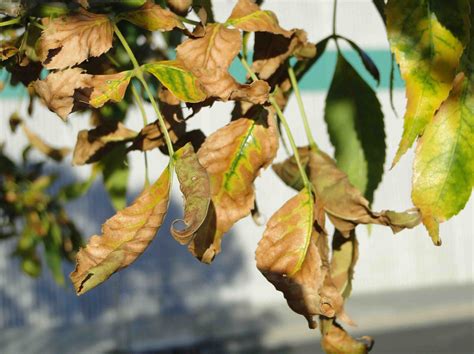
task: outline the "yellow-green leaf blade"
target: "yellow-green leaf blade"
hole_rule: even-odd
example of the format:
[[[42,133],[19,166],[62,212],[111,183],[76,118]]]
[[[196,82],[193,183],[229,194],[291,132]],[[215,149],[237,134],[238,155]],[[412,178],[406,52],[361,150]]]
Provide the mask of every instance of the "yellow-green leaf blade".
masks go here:
[[[148,72],[155,76],[160,82],[180,100],[193,103],[200,102],[206,99],[207,95],[192,72],[188,71],[179,61],[173,60],[163,61],[144,65],[143,68]]]
[[[415,140],[423,131],[440,105],[448,96],[463,50],[468,33],[469,23],[469,1],[465,0],[452,1],[434,0],[389,0],[386,7],[387,31],[392,50],[400,67],[401,74],[406,83],[407,108],[406,109],[403,134],[393,164],[397,163],[400,158],[412,145]]]
[[[155,183],[143,191],[133,204],[122,210],[106,221],[102,228],[102,236],[92,236],[87,246],[78,252],[76,260],[76,267],[70,276],[78,295],[85,293],[105,281],[114,273],[130,265],[139,255],[143,253],[154,237],[163,220],[168,207],[170,184],[170,170],[168,166]]]
[[[133,75],[133,71],[126,71],[115,74],[105,75],[93,75],[88,83],[93,89],[88,103],[93,107],[96,108],[102,107],[107,101],[119,102],[123,100],[125,94],[131,79]]]
[[[414,203],[421,211],[423,221],[436,245],[440,243],[438,224],[450,218],[463,209],[471,194],[474,181],[474,96],[473,85],[469,78],[460,73],[449,97],[441,106],[433,120],[426,128],[417,148],[414,164],[414,172],[412,198]]]
[[[204,221],[208,211],[211,196],[210,191],[210,181],[206,170],[199,162],[198,158],[191,143],[188,143],[175,153],[176,163],[175,167],[177,176],[180,183],[180,188],[185,198],[185,210],[183,220],[175,220],[171,227],[171,234],[180,244],[188,244]],[[182,222],[186,227],[179,231],[174,225],[178,222]]]
[[[136,10],[126,12],[120,15],[119,18],[127,20],[137,26],[150,31],[170,31],[175,28],[184,29],[184,26],[177,16],[172,12],[161,7],[160,5],[156,4],[152,1],[147,1],[142,7]]]

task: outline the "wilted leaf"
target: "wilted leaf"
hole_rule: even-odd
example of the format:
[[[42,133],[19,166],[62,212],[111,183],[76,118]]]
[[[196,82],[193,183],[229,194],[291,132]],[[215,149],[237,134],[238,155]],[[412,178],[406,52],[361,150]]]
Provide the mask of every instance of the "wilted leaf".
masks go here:
[[[346,237],[349,237],[351,231],[359,224],[377,224],[390,226],[394,233],[398,232],[405,228],[412,228],[419,224],[420,220],[420,214],[416,211],[409,211],[401,213],[390,211],[374,212],[370,210],[368,200],[364,198],[359,190],[351,184],[346,174],[338,168],[333,159],[321,151],[312,150],[309,159],[310,178],[319,202],[323,204],[325,210],[334,226]]]
[[[136,132],[125,127],[122,123],[119,122],[114,124],[101,125],[91,130],[82,130],[78,133],[77,140],[74,150],[73,157],[73,164],[78,165],[94,162],[100,159],[105,152],[116,143],[129,141],[137,136]]]
[[[158,120],[148,124],[142,129],[134,140],[132,146],[128,149],[133,150],[137,150],[146,151],[151,150],[157,147],[161,147],[166,145]],[[167,126],[170,137],[174,145],[177,142],[179,137],[185,132],[185,125],[178,122],[172,120],[172,117],[165,116],[165,125]]]
[[[34,89],[48,108],[56,113],[65,121],[67,117],[72,111],[74,106],[74,94],[77,89],[88,87],[89,76],[82,74],[82,69],[78,68],[73,68],[73,69],[51,73],[43,80],[38,80],[33,83]]]
[[[168,167],[154,184],[143,191],[133,204],[119,212],[107,221],[102,228],[102,236],[92,235],[86,248],[82,248],[77,255],[77,262],[75,270],[70,276],[78,295],[83,294],[106,280],[114,273],[130,265],[139,255],[143,253],[156,234],[163,221],[164,216],[168,207],[170,184],[170,171]]]
[[[265,32],[259,32],[255,33],[255,41],[252,68],[254,72],[258,74],[259,78],[266,80],[269,79],[285,61],[293,55],[301,59],[314,57],[316,54],[316,46],[308,41],[306,32],[302,30],[293,30],[290,38],[281,35]]]
[[[352,231],[349,238],[344,237],[339,231],[335,230],[333,237],[332,245],[331,272],[331,276],[333,283],[339,292],[344,298],[348,298],[352,290],[352,281],[355,267],[358,257],[358,240],[357,242],[355,231]]]
[[[244,31],[251,32],[268,32],[282,35],[289,38],[293,32],[285,30],[279,26],[278,20],[275,14],[271,11],[265,10],[261,10],[259,6],[252,0],[239,0],[233,9],[231,14],[226,23]]]
[[[470,78],[461,73],[457,77],[453,88],[447,100],[442,104],[431,123],[427,125],[426,129],[417,146],[414,167],[412,199],[415,205],[421,210],[422,220],[435,244],[441,244],[438,224],[452,217],[461,211],[469,199],[474,184],[474,94],[472,76]]]
[[[44,142],[44,140],[31,130],[27,127],[25,123],[22,123],[22,128],[29,142],[33,147],[47,156],[58,162],[62,161],[62,159],[70,153],[71,149],[69,148],[55,148]]]
[[[125,94],[130,81],[133,75],[133,71],[125,71],[114,74],[106,75],[92,75],[87,81],[88,85],[87,89],[93,89],[88,100],[84,102],[95,108],[102,107],[107,101],[119,102],[123,100]]]
[[[276,288],[283,293],[291,309],[297,313],[301,314],[307,319],[310,328],[317,328],[313,317],[321,314],[327,317],[334,317],[336,312],[330,299],[326,297],[324,284],[327,271],[324,266],[317,245],[317,240],[324,227],[324,219],[315,221],[313,195],[306,187],[297,195],[285,203],[269,220],[265,231],[256,251],[257,267],[262,273]]]
[[[262,168],[268,167],[276,154],[278,147],[278,137],[273,119],[270,115],[256,120],[241,118],[218,130],[208,137],[198,152],[199,162],[207,171],[210,177],[212,199],[206,220],[198,231],[196,236],[190,245],[190,251],[203,262],[210,263],[220,251],[220,245],[223,234],[229,230],[235,222],[250,214],[254,204],[254,194],[253,183]]]
[[[207,22],[215,22],[214,17],[212,6],[212,1],[210,0],[193,0],[193,2],[192,6],[196,13],[198,13],[204,10],[206,14]]]
[[[211,196],[210,191],[210,180],[205,168],[200,163],[191,143],[190,142],[176,152],[175,156],[176,160],[176,173],[180,183],[180,187],[185,199],[185,208],[183,220],[175,220],[171,227],[171,234],[180,244],[188,244],[192,239],[197,231],[204,221],[207,214]],[[178,223],[184,224],[184,229],[178,229],[174,226]]]
[[[200,82],[210,97],[216,97],[225,101],[232,97],[233,94],[235,98],[244,98],[259,104],[265,102],[268,95],[267,91],[263,98],[261,92],[265,84],[263,83],[258,84],[258,92],[261,94],[257,97],[251,96],[257,88],[256,83],[252,86],[239,84],[229,73],[228,69],[233,60],[240,51],[242,43],[242,39],[239,31],[235,29],[228,29],[223,24],[214,23],[206,26],[204,35],[199,38],[190,38],[177,47],[177,59],[183,63],[185,67],[193,73]],[[251,93],[246,91],[251,89]]]
[[[7,41],[1,41],[0,44],[0,61],[4,61],[15,55],[18,51],[18,48],[17,48],[11,43]]]
[[[43,18],[44,30],[37,45],[37,49],[39,57],[43,64],[48,69],[60,69],[80,63],[86,60],[90,57],[97,57],[105,53],[112,47],[113,33],[113,25],[107,15],[90,13],[82,8],[80,8],[77,14],[69,16],[63,16],[56,18]]]
[[[335,157],[340,168],[349,176],[351,183],[364,193],[369,202],[373,200],[373,194],[381,180],[383,173],[383,167],[385,159],[385,137],[383,117],[380,104],[374,92],[345,59],[342,55],[339,55],[332,83],[326,98],[325,117],[331,142],[335,147]]]
[[[389,0],[386,7],[387,31],[392,50],[400,67],[401,74],[406,84],[407,105],[404,124],[404,131],[393,164],[397,163],[401,156],[410,148],[417,137],[422,134],[427,124],[429,124],[440,105],[448,96],[469,31],[469,1],[465,0],[450,2],[439,0]],[[445,13],[449,18],[442,22]]]
[[[179,99],[185,102],[192,102],[190,103],[200,102],[206,99],[207,95],[191,71],[188,71],[183,64],[175,60],[171,60],[167,61],[162,61],[143,65],[143,69],[154,75],[171,93]]]
[[[323,335],[321,341],[321,345],[323,349],[326,354],[343,354],[347,353],[356,354],[366,354],[372,349],[374,342],[372,338],[367,336],[363,337],[359,340],[353,338],[336,322],[334,322],[328,332]]]
[[[176,28],[184,29],[184,26],[177,16],[169,10],[164,9],[159,5],[156,4],[152,1],[147,1],[143,6],[136,10],[122,13],[119,18],[127,20],[135,25],[150,31],[170,31]]]
[[[299,191],[305,186],[303,181],[295,158],[293,156],[280,163],[275,163],[271,166],[274,171],[280,178],[284,183],[296,190]],[[303,148],[298,148],[298,154],[300,158],[301,163],[306,169],[309,161],[309,157],[310,149],[305,147]]]

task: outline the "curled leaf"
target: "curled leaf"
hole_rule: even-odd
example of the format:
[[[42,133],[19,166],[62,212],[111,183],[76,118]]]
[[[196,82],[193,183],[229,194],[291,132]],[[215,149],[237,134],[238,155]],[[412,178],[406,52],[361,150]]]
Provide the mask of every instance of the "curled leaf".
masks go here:
[[[170,60],[168,61],[162,61],[154,63],[146,64],[142,67],[147,71],[153,75],[175,96],[180,100],[193,103],[202,101],[206,99],[207,95],[193,73],[185,68],[183,64],[175,60]]]
[[[358,259],[358,240],[357,242],[355,231],[352,231],[349,238],[344,237],[339,231],[335,230],[333,237],[332,247],[331,270],[331,278],[335,287],[344,298],[348,298],[352,289],[352,282],[355,265]]]
[[[124,19],[134,24],[135,25],[150,31],[170,31],[176,28],[184,29],[184,26],[177,16],[172,12],[161,7],[160,5],[156,4],[152,1],[147,1],[143,6],[136,10],[125,12],[121,14],[120,19]]]
[[[137,136],[136,132],[125,127],[122,123],[118,122],[117,124],[99,126],[91,130],[82,130],[78,133],[77,140],[74,150],[73,157],[73,164],[78,165],[94,162],[100,159],[107,150],[118,142],[125,142],[130,140]]]
[[[436,111],[449,94],[469,32],[469,1],[457,1],[453,2],[437,1],[433,5],[431,0],[389,0],[386,6],[386,18],[387,32],[392,51],[400,68],[401,74],[406,83],[407,106],[404,121],[404,131],[393,164],[396,164],[403,154],[410,148],[417,137],[422,134],[427,124],[431,122]],[[447,21],[442,21],[445,13],[449,14]]]
[[[208,137],[198,152],[199,162],[207,171],[210,178],[212,199],[207,218],[198,231],[196,236],[190,245],[190,251],[203,262],[210,263],[220,251],[220,245],[223,234],[229,230],[235,222],[250,214],[253,207],[255,198],[253,184],[261,169],[267,167],[276,154],[278,146],[278,137],[274,123],[273,117],[264,115],[264,110],[257,120],[241,118],[218,130]]]
[[[77,252],[76,267],[70,276],[78,295],[81,295],[105,281],[114,273],[130,265],[138,256],[142,254],[153,239],[162,223],[168,206],[170,185],[170,171],[168,166],[155,183],[143,191],[141,195],[128,207],[120,211],[107,221],[102,228],[102,236],[95,235],[91,237],[86,247]]]
[[[8,59],[18,53],[18,48],[15,47],[11,42],[7,41],[0,41],[0,61],[4,61]]]
[[[166,2],[169,8],[175,12],[181,15],[186,15],[191,6],[193,2],[193,0],[166,0]]]
[[[175,220],[171,227],[171,234],[180,244],[188,244],[204,221],[207,214],[211,196],[210,193],[210,184],[209,177],[205,169],[200,163],[191,143],[188,143],[175,153],[176,163],[176,171],[178,179],[180,183],[180,187],[185,199],[185,210],[183,220]],[[180,230],[175,227],[176,223],[184,223],[185,228]]]
[[[325,353],[330,354],[341,354],[345,353],[358,354],[366,354],[372,349],[374,342],[372,338],[367,336],[363,337],[358,340],[353,338],[336,322],[334,322],[328,331],[328,332],[323,334],[321,341],[321,345]]]
[[[38,55],[44,66],[48,69],[60,69],[75,65],[84,61],[91,57],[97,57],[105,53],[112,47],[113,33],[113,25],[107,15],[90,13],[81,7],[77,14],[69,16],[63,16],[56,18],[43,18],[43,24],[45,28],[41,36],[37,46]]]
[[[85,102],[95,108],[102,107],[107,101],[119,102],[123,100],[125,94],[131,79],[133,75],[133,71],[124,71],[115,74],[103,75],[91,75],[87,81],[87,89],[92,89],[89,99]]]
[[[26,136],[30,144],[39,151],[57,162],[61,162],[65,156],[69,154],[71,150],[70,148],[55,148],[46,143],[46,142],[35,133],[31,130],[23,123],[21,123],[22,129]]]
[[[293,32],[285,30],[279,26],[278,20],[275,14],[271,11],[265,10],[261,10],[259,6],[252,0],[239,0],[233,9],[231,14],[226,23],[246,32],[269,32],[275,34],[279,34],[289,38]]]
[[[447,100],[443,103],[432,121],[427,127],[417,146],[414,164],[412,199],[415,205],[421,210],[422,220],[435,244],[441,244],[438,224],[452,217],[461,211],[469,199],[474,185],[474,94],[472,78],[460,73],[457,77],[453,88]]]

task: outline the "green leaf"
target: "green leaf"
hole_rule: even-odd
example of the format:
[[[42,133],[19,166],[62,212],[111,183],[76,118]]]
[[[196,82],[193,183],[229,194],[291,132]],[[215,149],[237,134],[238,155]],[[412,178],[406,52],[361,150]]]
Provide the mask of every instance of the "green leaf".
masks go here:
[[[173,60],[163,61],[142,65],[143,69],[155,76],[161,83],[179,99],[185,102],[195,103],[200,102],[206,99],[207,95],[200,85],[195,76],[182,65],[179,61]]]
[[[440,105],[448,96],[465,45],[469,34],[469,0],[389,0],[386,7],[387,27],[388,36],[392,50],[400,67],[401,74],[406,83],[407,106],[404,121],[404,131],[393,164],[397,163],[403,154],[410,148],[417,137],[422,134],[427,124],[429,124]]]
[[[162,223],[168,207],[169,199],[171,171],[169,165],[154,184],[145,189],[131,205],[115,214],[112,218],[108,219],[102,227],[102,236],[95,235],[91,237],[86,247],[77,252],[76,267],[70,276],[78,295],[83,294],[105,281],[114,273],[126,267],[136,260],[146,249],[153,239]]]
[[[385,159],[385,137],[383,115],[379,102],[374,92],[345,59],[339,53],[334,76],[326,100],[325,117],[331,141],[335,148],[335,157],[340,168],[348,175],[350,180],[359,190],[363,192],[368,200],[372,202],[374,192],[381,180],[383,173],[383,167]]]
[[[57,223],[55,219],[50,220],[49,232],[43,240],[45,248],[45,252],[46,260],[48,266],[53,275],[54,280],[60,285],[64,285],[65,282],[64,277],[62,270],[61,253],[62,255],[62,241],[61,230]]]
[[[110,197],[113,207],[117,210],[123,209],[126,205],[126,197],[128,177],[129,175],[128,159],[126,155],[126,146],[119,145],[112,150],[104,157],[100,163],[102,169],[104,182],[104,186]]]
[[[448,99],[442,104],[432,122],[426,127],[425,131],[418,144],[414,163],[414,170],[412,200],[422,213],[422,220],[436,245],[440,245],[439,228],[438,224],[452,217],[461,211],[469,199],[474,183],[474,94],[472,77],[467,77],[462,73],[457,76],[453,89]]]
[[[210,202],[210,181],[206,169],[200,164],[197,156],[191,143],[188,143],[180,149],[175,154],[176,163],[175,168],[180,183],[180,187],[185,199],[185,210],[183,220],[175,220],[171,227],[171,233],[176,240],[182,244],[188,244],[195,235],[196,232],[205,220],[208,210]],[[181,230],[176,229],[175,225],[178,223],[184,223],[185,228]]]

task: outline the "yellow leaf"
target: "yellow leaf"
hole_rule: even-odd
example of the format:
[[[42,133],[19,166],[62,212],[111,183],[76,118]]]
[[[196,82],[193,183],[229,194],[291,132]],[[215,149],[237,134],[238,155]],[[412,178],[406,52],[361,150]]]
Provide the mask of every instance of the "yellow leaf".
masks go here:
[[[46,18],[43,19],[44,30],[37,45],[37,49],[39,57],[43,64],[48,69],[60,69],[75,65],[84,61],[91,57],[97,57],[105,53],[112,47],[113,33],[113,25],[107,15],[90,13],[82,8],[80,8],[77,14],[69,16],[62,16],[54,19]]]
[[[438,224],[450,218],[463,209],[471,194],[474,183],[474,94],[472,79],[461,73],[456,78],[454,86],[449,97],[441,106],[431,123],[427,126],[424,134],[420,139],[416,151],[414,167],[412,198],[414,203],[420,210],[422,214],[422,221],[427,228],[435,244],[441,244]]]
[[[105,281],[114,273],[126,267],[136,260],[145,250],[153,239],[162,223],[168,207],[170,184],[170,169],[168,166],[155,183],[143,191],[141,195],[128,207],[120,211],[107,221],[102,228],[102,236],[95,235],[91,237],[86,247],[77,252],[76,267],[70,276],[78,295],[83,294]]]
[[[134,24],[135,25],[150,31],[170,31],[176,28],[184,29],[184,26],[177,16],[170,11],[165,9],[151,1],[147,1],[142,7],[136,10],[125,12],[119,16],[120,19],[124,19]]]
[[[468,1],[439,1],[432,5],[432,0],[389,0],[386,7],[387,25],[387,31],[392,50],[400,67],[401,74],[406,84],[407,107],[404,120],[404,131],[393,164],[396,164],[403,154],[410,148],[417,137],[422,134],[427,124],[431,122],[434,114],[441,104],[448,96],[463,50],[469,27],[469,6]],[[449,15],[449,23],[440,22],[444,11]],[[453,26],[462,28],[454,33]]]

